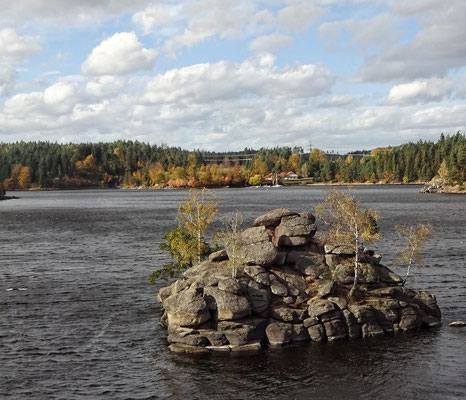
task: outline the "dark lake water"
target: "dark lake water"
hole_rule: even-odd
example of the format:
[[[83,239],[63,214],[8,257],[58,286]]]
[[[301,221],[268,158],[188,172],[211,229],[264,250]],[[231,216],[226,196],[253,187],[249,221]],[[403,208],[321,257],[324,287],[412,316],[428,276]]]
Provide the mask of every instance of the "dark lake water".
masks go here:
[[[175,216],[178,203],[188,195],[185,191],[117,191],[105,190],[20,193],[21,199],[0,202],[0,398],[25,399],[150,399],[154,398],[193,399],[456,399],[466,398],[466,329],[448,328],[448,321],[466,318],[466,196],[418,194],[418,187],[357,187],[354,192],[362,204],[379,210],[382,239],[374,246],[384,257],[383,261],[400,273],[404,270],[393,265],[396,249],[401,244],[393,230],[395,224],[429,222],[434,226],[435,236],[428,242],[425,268],[414,270],[415,277],[408,286],[429,290],[436,294],[443,313],[443,327],[378,339],[339,343],[315,344],[278,350],[265,350],[257,354],[225,354],[188,355],[170,354],[166,346],[166,332],[157,324],[162,310],[155,298],[161,284],[149,286],[147,277],[150,272],[167,260],[157,247],[164,233],[175,227]],[[247,225],[257,216],[271,209],[285,206],[299,211],[311,209],[326,196],[325,187],[217,190],[222,212],[238,209],[243,212]],[[9,291],[10,287],[26,289]]]

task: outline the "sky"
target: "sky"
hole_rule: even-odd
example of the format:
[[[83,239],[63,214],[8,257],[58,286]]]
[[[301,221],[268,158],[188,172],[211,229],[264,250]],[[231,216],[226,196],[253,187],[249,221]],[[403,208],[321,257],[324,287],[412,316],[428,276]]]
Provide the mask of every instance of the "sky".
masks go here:
[[[48,140],[63,143],[132,140],[185,148],[221,151],[280,146],[300,146],[307,150],[310,144],[324,150],[346,151],[392,145],[421,140],[437,140],[441,133],[452,134],[466,129],[466,0],[173,0],[157,1],[141,0],[0,0],[0,142]]]

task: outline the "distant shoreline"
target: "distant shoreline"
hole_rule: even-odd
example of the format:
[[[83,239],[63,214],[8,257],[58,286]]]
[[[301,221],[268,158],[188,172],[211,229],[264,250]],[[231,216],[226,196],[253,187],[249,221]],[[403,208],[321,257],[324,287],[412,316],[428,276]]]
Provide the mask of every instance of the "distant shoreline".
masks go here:
[[[291,182],[289,183],[285,183],[278,188],[297,187],[330,186],[341,187],[364,186],[413,186],[428,187],[429,183],[427,182],[413,182],[407,183],[395,182],[389,183],[377,182],[373,183],[367,182],[355,182],[351,183],[339,182],[325,182],[307,183]],[[10,189],[9,192],[30,191],[41,191],[45,192],[50,191],[62,191],[66,190],[75,191],[98,190],[145,190],[149,191],[156,190],[188,190],[193,188],[187,187],[148,187],[144,186],[130,187],[111,187],[89,186],[87,187],[53,188],[41,188],[35,187],[27,189]],[[441,191],[427,192],[419,192],[431,194],[466,194],[466,190],[460,190],[457,188],[448,186],[444,186]],[[207,187],[207,189],[252,188],[277,188],[275,186],[264,184],[266,185],[254,186],[223,186]],[[13,196],[2,196],[0,200],[19,199],[19,197]]]
[[[193,188],[187,187],[161,187],[145,186],[123,187],[113,187],[91,186],[86,187],[53,188],[40,188],[36,187],[25,189],[9,189],[9,192],[17,192],[26,191],[30,192],[37,191],[43,192],[52,191],[62,191],[66,190],[75,191],[98,190],[188,190]],[[355,182],[351,183],[339,182],[318,182],[314,183],[285,183],[278,188],[297,187],[330,186],[420,186],[428,184],[423,182],[401,183],[385,183],[379,182],[375,183],[365,182]],[[271,188],[274,186],[265,184],[264,185],[254,186],[216,186],[206,187],[206,189],[253,188]],[[193,189],[201,189],[201,187],[197,187]],[[6,196],[7,198],[12,196]]]
[[[20,199],[20,197],[15,196],[11,196],[1,195],[0,197],[0,201],[5,200]]]

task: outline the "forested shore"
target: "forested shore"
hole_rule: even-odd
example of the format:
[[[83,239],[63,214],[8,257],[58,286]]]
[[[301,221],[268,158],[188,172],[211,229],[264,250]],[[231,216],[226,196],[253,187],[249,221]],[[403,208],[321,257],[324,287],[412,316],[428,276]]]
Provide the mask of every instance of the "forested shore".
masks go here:
[[[379,148],[342,155],[327,154],[316,148],[306,153],[299,147],[279,147],[256,150],[246,148],[243,152],[207,152],[199,150],[190,151],[177,147],[160,146],[134,141],[117,141],[109,143],[95,143],[63,144],[47,142],[30,142],[0,143],[0,180],[5,190],[23,189],[67,189],[93,187],[164,188],[241,186],[280,183],[424,183],[440,177],[447,185],[456,186],[463,191],[466,172],[466,136],[459,132],[452,135],[441,135],[438,141],[420,141],[393,147]]]

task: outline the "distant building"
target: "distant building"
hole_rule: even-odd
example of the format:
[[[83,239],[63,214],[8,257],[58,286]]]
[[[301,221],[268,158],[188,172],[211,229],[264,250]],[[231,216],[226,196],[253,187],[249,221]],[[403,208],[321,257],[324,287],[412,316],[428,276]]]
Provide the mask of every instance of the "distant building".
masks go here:
[[[282,178],[282,179],[289,180],[294,180],[299,179],[298,175],[295,173],[291,171],[288,172],[284,173],[283,173],[278,176]],[[284,176],[280,176],[283,174],[284,174]]]
[[[296,174],[292,171],[287,171],[289,172],[282,172],[278,174],[272,173],[267,174],[264,178],[267,182],[276,183],[277,183],[277,181],[282,179],[287,180],[294,180],[299,179],[298,175]]]

